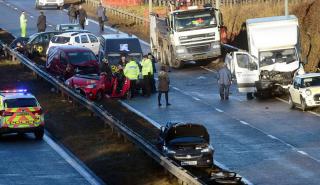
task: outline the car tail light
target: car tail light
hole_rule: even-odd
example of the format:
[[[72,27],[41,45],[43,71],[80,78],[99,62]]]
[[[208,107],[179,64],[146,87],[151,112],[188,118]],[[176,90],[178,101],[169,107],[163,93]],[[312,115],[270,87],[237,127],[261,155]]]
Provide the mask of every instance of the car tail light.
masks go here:
[[[40,110],[34,111],[31,113],[41,115],[43,113],[42,110],[43,109],[38,109]]]
[[[7,112],[3,110],[1,112],[0,110],[0,115],[3,116],[11,116],[15,113],[11,112]]]

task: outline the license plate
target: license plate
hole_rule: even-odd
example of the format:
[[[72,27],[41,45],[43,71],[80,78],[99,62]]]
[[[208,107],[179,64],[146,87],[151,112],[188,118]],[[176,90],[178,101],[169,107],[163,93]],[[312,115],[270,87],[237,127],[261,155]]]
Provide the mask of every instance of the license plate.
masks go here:
[[[182,161],[181,164],[181,166],[190,165],[197,165],[197,161]]]

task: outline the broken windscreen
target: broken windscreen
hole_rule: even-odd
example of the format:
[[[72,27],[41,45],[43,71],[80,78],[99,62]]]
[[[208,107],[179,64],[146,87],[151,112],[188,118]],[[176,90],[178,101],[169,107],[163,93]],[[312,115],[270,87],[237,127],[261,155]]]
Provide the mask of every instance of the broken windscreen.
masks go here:
[[[271,65],[277,63],[290,63],[294,62],[298,60],[296,53],[296,50],[293,48],[289,48],[291,49],[287,49],[268,51],[261,51],[259,54],[260,60],[260,67]]]

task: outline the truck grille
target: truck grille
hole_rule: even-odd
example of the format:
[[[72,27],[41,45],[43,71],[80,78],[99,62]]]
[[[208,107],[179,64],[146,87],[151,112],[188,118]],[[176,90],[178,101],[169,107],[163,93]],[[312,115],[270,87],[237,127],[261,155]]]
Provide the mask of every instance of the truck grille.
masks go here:
[[[199,45],[201,46],[188,47],[187,49],[188,53],[195,54],[200,53],[204,53],[209,51],[210,49],[210,45]]]

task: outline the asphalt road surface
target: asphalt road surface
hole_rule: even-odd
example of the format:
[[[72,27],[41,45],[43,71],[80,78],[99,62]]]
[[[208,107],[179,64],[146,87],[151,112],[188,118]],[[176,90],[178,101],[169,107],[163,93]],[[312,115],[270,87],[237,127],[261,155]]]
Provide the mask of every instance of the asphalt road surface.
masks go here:
[[[162,106],[159,109],[155,94],[150,98],[139,97],[123,103],[162,125],[169,121],[195,122],[204,124],[210,132],[212,145],[215,149],[215,160],[232,170],[239,173],[254,184],[261,184],[316,185],[320,182],[320,120],[319,115],[312,114],[298,110],[290,110],[287,104],[276,99],[247,101],[244,95],[237,93],[236,88],[232,87],[232,94],[229,101],[220,101],[215,72],[198,66],[190,66],[181,70],[174,70],[170,73],[171,81],[170,99],[171,107]],[[0,26],[18,35],[19,31],[18,16],[22,8],[34,17],[39,14],[34,8],[34,0],[7,0],[14,8],[10,8],[0,0],[0,12],[5,12],[2,16]],[[45,10],[49,24],[65,23],[68,19],[65,12],[57,10]],[[91,21],[87,29],[97,34],[98,26]],[[29,20],[30,33],[35,31],[35,20]],[[148,51],[147,45],[143,44],[144,52]],[[107,30],[111,33],[115,30]],[[14,10],[15,6],[19,10]]]

